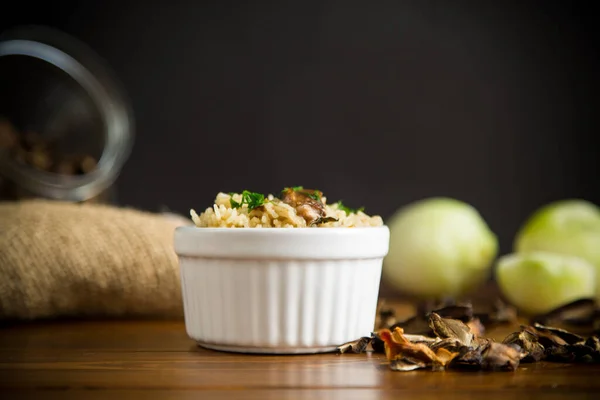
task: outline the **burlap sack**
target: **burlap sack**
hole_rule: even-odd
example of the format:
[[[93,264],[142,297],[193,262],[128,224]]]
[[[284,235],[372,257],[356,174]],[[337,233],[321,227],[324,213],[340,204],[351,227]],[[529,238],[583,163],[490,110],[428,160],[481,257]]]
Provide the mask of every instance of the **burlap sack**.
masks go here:
[[[30,201],[0,203],[0,319],[29,319],[65,316],[143,316],[182,317],[182,308],[178,263],[173,247],[174,222],[160,215],[128,209],[99,205],[34,200]]]

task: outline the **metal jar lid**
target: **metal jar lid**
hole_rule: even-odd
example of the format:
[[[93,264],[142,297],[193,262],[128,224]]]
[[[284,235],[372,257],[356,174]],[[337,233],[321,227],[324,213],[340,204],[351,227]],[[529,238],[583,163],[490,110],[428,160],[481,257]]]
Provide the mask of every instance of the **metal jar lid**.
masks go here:
[[[25,128],[57,136],[69,136],[69,143],[91,148],[98,153],[98,164],[92,172],[77,176],[69,176],[40,170],[17,163],[6,153],[0,153],[0,174],[37,196],[69,201],[85,201],[98,195],[111,186],[117,178],[130,153],[133,142],[134,124],[131,110],[123,91],[110,70],[92,50],[74,38],[61,32],[42,27],[24,27],[7,32],[0,37],[0,115],[7,113]]]

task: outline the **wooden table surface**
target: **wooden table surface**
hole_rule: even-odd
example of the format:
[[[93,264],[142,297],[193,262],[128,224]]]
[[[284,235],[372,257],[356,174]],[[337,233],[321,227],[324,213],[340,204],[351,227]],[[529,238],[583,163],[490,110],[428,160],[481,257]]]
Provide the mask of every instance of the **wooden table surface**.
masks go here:
[[[395,372],[388,369],[382,354],[336,354],[281,356],[260,356],[223,353],[198,348],[186,335],[183,321],[98,321],[62,322],[15,324],[0,327],[0,399],[34,398],[39,399],[195,399],[199,398],[266,399],[274,398],[347,399],[403,398],[424,399],[473,398],[491,400],[581,398],[600,399],[600,367],[551,363],[524,364],[515,372],[478,372],[450,371],[434,373],[429,371]],[[510,327],[502,331],[490,332],[489,336],[502,337]]]

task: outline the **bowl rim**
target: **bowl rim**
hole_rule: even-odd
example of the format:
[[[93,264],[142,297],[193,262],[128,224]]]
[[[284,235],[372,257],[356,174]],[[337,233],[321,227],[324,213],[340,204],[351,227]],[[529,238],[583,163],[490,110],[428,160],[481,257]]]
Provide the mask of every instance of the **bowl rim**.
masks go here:
[[[348,228],[344,227],[314,228],[201,228],[194,226],[185,226],[176,228],[174,236],[174,249],[179,257],[238,259],[348,259],[382,258],[386,256],[389,249],[390,232],[386,225],[381,226]]]
[[[378,226],[343,227],[262,227],[258,228],[242,227],[200,227],[193,225],[180,226],[176,228],[176,230],[185,231],[194,231],[198,230],[215,232],[220,231],[247,231],[245,232],[275,231],[288,232],[293,231],[297,232],[302,231],[304,232],[309,231],[343,231],[366,230],[373,230],[385,228],[389,229],[386,224]]]

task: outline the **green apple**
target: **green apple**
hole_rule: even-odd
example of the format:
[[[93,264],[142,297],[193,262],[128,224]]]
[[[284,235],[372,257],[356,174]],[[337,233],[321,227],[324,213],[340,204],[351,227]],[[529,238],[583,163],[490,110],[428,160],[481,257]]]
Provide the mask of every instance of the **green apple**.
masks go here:
[[[516,236],[514,247],[515,252],[543,251],[581,257],[596,267],[596,298],[600,302],[600,208],[589,202],[577,199],[571,199],[551,203],[537,210],[526,222]]]
[[[481,216],[471,205],[454,199],[436,197],[415,202],[400,209],[389,219],[388,224],[390,231],[390,250],[384,261],[383,278],[393,287],[418,298],[438,298],[459,296],[473,289],[480,284],[490,275],[491,266],[498,252],[498,241]]]
[[[593,297],[595,292],[595,278],[596,272],[594,266],[581,258],[577,257],[547,252],[529,252],[525,253],[514,253],[498,258],[496,269],[496,279],[504,297],[523,312],[532,315],[546,313],[558,307],[579,299]]]

